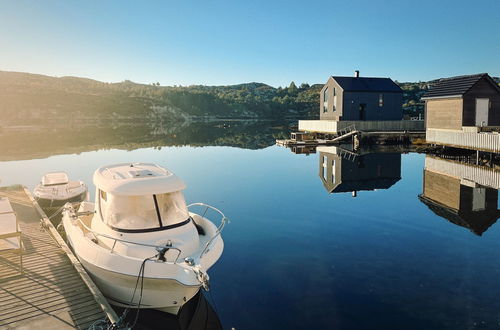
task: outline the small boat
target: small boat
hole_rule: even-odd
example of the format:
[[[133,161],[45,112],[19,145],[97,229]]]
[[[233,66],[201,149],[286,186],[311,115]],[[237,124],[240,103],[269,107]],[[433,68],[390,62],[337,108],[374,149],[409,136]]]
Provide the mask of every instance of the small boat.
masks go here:
[[[224,244],[220,234],[227,220],[223,213],[214,207],[201,203],[195,203],[187,206],[182,192],[186,187],[183,181],[170,171],[154,164],[146,163],[124,163],[98,168],[94,174],[93,181],[96,187],[95,203],[83,202],[77,210],[69,203],[64,206],[62,222],[68,242],[81,262],[110,303],[122,307],[157,309],[174,314],[202,288],[208,289],[208,270],[221,256]],[[221,219],[219,227],[208,219],[207,212],[211,212]],[[192,208],[198,208],[204,213],[198,214],[193,212]]]
[[[88,198],[88,189],[84,182],[80,181],[70,181],[66,172],[51,172],[44,175],[41,179],[41,183],[34,188],[34,195],[40,206],[47,209],[54,208],[59,208],[69,202],[74,203],[81,202]]]

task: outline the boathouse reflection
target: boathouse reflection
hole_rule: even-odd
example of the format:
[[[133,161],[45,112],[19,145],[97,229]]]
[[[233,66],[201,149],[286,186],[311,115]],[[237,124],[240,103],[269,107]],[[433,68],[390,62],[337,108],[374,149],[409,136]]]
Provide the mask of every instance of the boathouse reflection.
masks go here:
[[[371,191],[379,189],[388,189],[401,179],[401,154],[396,152],[383,152],[363,151],[355,153],[339,147],[318,147],[317,150],[319,154],[319,176],[326,190],[330,193],[338,193],[351,192],[355,198],[358,191]]]
[[[500,216],[498,208],[498,192],[500,180],[500,172],[487,167],[461,163],[457,161],[430,156],[426,156],[423,178],[423,192],[418,198],[437,215],[455,224],[468,229],[479,236],[495,223]]]

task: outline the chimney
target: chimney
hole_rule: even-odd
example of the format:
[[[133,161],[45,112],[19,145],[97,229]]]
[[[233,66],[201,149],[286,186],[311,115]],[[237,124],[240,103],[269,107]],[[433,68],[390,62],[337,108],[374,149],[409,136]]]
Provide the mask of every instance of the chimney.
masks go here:
[[[355,70],[355,76],[354,74],[355,78],[359,78],[359,70]]]

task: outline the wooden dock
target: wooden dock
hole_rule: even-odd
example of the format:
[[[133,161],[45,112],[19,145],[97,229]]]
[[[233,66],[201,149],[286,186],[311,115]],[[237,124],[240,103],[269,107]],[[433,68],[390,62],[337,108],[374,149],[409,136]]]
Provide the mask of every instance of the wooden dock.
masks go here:
[[[24,246],[23,257],[23,275],[19,271],[19,254],[0,249],[0,329],[86,329],[95,322],[101,320],[108,320],[113,323],[117,321],[118,317],[102,295],[71,251],[59,235],[44,213],[33,199],[29,191],[22,187],[12,187],[8,188],[0,188],[0,196],[8,197],[17,216],[22,233],[21,238]]]
[[[354,130],[342,134],[338,136],[332,136],[329,138],[325,138],[318,134],[318,138],[311,140],[300,141],[292,139],[276,140],[276,144],[280,146],[291,147],[302,147],[325,146],[329,146],[338,145],[347,141],[352,140],[352,144],[357,144],[356,149],[361,144],[365,146],[374,145],[387,145],[410,144],[418,140],[425,140],[425,132],[392,131],[374,132],[365,132]]]

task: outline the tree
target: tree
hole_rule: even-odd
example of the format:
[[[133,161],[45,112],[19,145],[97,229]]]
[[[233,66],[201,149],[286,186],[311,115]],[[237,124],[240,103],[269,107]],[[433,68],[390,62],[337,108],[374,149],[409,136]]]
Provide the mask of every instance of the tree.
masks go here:
[[[288,94],[291,95],[296,95],[298,91],[298,89],[294,82],[292,81],[289,86],[288,89]]]
[[[310,85],[307,83],[303,83],[300,85],[300,89],[306,89],[310,88]]]

